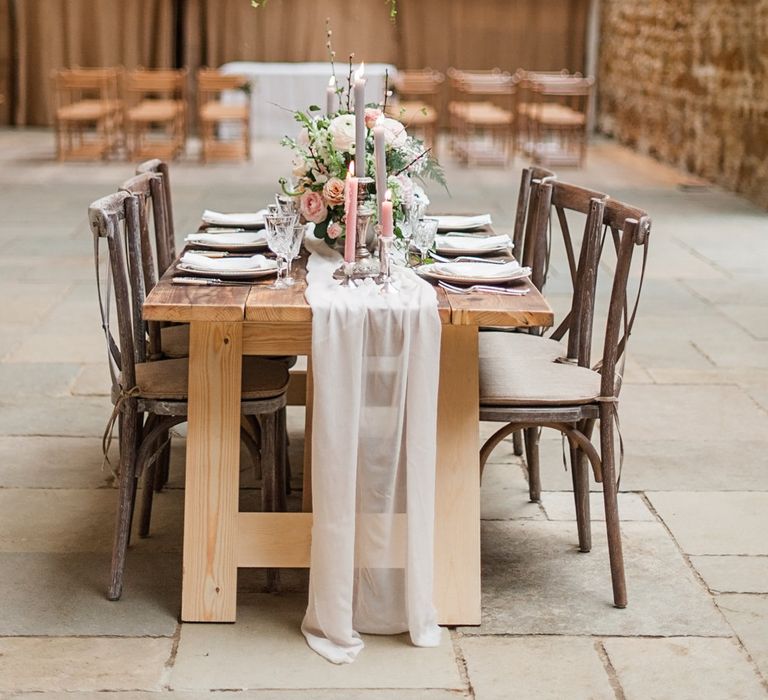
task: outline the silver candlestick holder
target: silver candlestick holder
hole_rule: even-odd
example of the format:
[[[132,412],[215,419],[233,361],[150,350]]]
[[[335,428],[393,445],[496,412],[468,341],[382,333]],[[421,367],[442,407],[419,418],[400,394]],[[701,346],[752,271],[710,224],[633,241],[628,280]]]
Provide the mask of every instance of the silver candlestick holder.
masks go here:
[[[394,241],[393,237],[385,237],[379,236],[378,244],[379,248],[379,255],[380,273],[376,280],[377,284],[381,286],[380,293],[386,295],[399,293],[398,289],[395,285],[391,273],[391,264],[392,248]]]

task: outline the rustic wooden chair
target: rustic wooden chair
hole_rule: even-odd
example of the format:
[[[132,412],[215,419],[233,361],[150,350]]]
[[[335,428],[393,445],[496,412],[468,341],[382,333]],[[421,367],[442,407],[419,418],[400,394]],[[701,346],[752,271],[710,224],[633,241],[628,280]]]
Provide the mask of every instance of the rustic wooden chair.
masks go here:
[[[388,104],[387,110],[388,114],[404,123],[409,131],[413,130],[424,134],[426,145],[436,151],[437,140],[438,108],[436,101],[445,79],[444,74],[430,68],[418,70],[402,70],[398,72],[393,82],[396,90],[397,99],[393,102]]]
[[[129,158],[138,159],[157,157],[172,159],[182,153],[185,147],[187,128],[187,70],[157,70],[137,69],[127,72],[124,82],[125,123]]]
[[[118,86],[120,71],[116,69],[87,69],[77,68],[55,71],[52,77],[54,92],[54,118],[57,156],[58,160],[108,158],[119,146],[121,125],[122,105],[118,97]]]
[[[618,421],[618,401],[627,342],[634,323],[642,284],[642,271],[636,300],[630,311],[627,298],[628,278],[635,248],[643,247],[642,267],[644,273],[651,222],[645,212],[612,200],[591,197],[578,267],[580,274],[569,321],[568,343],[565,352],[537,353],[530,353],[525,357],[499,343],[494,349],[487,346],[480,359],[480,419],[505,423],[483,445],[480,456],[481,470],[500,441],[516,430],[550,428],[560,431],[569,442],[580,551],[586,552],[591,549],[589,490],[586,462],[590,461],[596,481],[602,483],[615,607],[625,608],[627,599],[617,501],[618,486],[614,428]],[[597,363],[592,362],[593,317],[598,263],[607,240],[612,242],[617,257],[613,273],[602,355]],[[547,182],[536,186],[546,200],[560,183]],[[598,418],[600,450],[592,444],[592,434]]]
[[[570,77],[558,80],[552,79],[536,81],[532,87],[534,99],[527,116],[531,148],[530,154],[536,163],[555,165],[577,165],[582,168],[585,164],[588,138],[587,129],[590,98],[594,84],[594,78]]]
[[[250,156],[250,97],[248,76],[229,74],[207,68],[201,68],[197,75],[197,97],[198,117],[201,134],[201,151],[200,156],[203,163],[216,159],[239,159],[248,160]],[[234,140],[217,138],[217,130],[221,124],[234,124],[239,126],[239,138]],[[244,103],[232,103],[222,99],[223,91],[241,90],[248,98]]]
[[[450,68],[448,72],[452,94],[448,107],[451,130],[452,147],[459,160],[468,165],[472,163],[487,163],[506,164],[510,156],[510,138],[513,132],[515,117],[513,109],[516,90],[516,77],[496,69],[489,71],[469,71]]]
[[[126,555],[130,535],[138,477],[155,456],[168,429],[186,420],[188,407],[187,400],[188,365],[187,359],[147,361],[147,331],[142,316],[142,306],[145,296],[139,198],[127,192],[120,192],[95,201],[89,208],[89,221],[93,233],[99,300],[108,350],[114,408],[113,417],[105,434],[105,454],[108,448],[112,424],[119,420],[120,456],[118,478],[118,505],[108,597],[114,601],[121,596]],[[242,411],[244,415],[258,417],[261,423],[262,439],[260,459],[263,469],[271,475],[262,491],[262,507],[266,510],[285,510],[285,474],[280,471],[281,462],[276,456],[279,410],[285,406],[288,373],[286,363],[246,356],[243,360]],[[106,300],[103,295],[99,269],[99,243],[106,239],[109,255]],[[109,322],[112,293],[115,301],[119,340],[115,340]],[[246,430],[240,433],[255,460],[259,458],[259,448]]]

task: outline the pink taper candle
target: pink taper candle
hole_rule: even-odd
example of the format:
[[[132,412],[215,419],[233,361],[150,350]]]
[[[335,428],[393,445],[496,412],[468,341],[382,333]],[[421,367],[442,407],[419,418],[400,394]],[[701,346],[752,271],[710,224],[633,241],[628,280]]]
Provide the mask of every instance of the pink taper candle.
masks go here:
[[[393,204],[391,200],[391,191],[387,189],[385,198],[381,205],[381,236],[385,238],[389,238],[393,237],[394,230],[393,219]]]
[[[346,232],[345,236],[344,257],[345,262],[352,264],[355,260],[356,236],[356,222],[358,187],[358,179],[354,176],[355,170],[354,162],[350,162],[349,168],[345,184],[345,226]]]

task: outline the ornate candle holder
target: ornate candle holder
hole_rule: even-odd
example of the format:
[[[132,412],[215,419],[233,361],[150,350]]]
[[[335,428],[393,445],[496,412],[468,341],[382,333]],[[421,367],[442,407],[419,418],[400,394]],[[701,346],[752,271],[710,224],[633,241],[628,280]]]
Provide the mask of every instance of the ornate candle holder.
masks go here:
[[[379,253],[380,273],[375,282],[381,286],[380,293],[386,295],[400,293],[392,280],[391,271],[391,262],[392,248],[394,241],[394,237],[383,237],[379,236]]]
[[[354,263],[345,263],[334,272],[334,279],[343,280],[342,286],[352,286],[352,280],[356,280],[377,277],[380,272],[379,262],[371,253],[368,247],[368,238],[372,231],[370,224],[377,207],[370,196],[369,191],[374,182],[373,178],[366,177],[358,179],[358,190],[355,257]]]

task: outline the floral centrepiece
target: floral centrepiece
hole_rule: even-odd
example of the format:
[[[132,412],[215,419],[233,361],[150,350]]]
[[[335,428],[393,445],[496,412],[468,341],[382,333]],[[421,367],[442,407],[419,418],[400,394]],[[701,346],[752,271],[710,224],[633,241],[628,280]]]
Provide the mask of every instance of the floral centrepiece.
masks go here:
[[[283,137],[282,144],[294,152],[291,180],[281,179],[281,185],[286,194],[298,199],[299,209],[305,220],[315,223],[314,235],[333,247],[345,236],[344,186],[350,163],[354,160],[356,147],[355,114],[347,108],[329,115],[321,115],[319,107],[312,105],[307,110],[295,112],[295,118],[301,127],[297,138]],[[373,132],[376,126],[382,126],[384,134],[387,185],[393,202],[396,235],[400,234],[399,224],[404,220],[406,209],[419,199],[428,204],[422,185],[428,178],[445,185],[443,171],[422,140],[408,134],[406,126],[396,119],[386,116],[379,106],[371,104],[365,107],[365,173],[354,173],[360,177],[375,177],[374,141]],[[340,103],[344,104],[344,90],[339,90]]]

